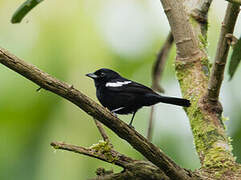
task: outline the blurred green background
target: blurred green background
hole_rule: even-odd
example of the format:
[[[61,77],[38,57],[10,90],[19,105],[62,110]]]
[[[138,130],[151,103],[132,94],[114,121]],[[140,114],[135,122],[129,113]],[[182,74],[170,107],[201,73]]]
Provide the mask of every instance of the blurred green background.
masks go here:
[[[142,0],[98,0],[44,1],[25,17],[22,23],[14,25],[10,23],[11,16],[22,1],[18,0],[0,0],[0,45],[24,60],[33,64],[52,75],[73,85],[82,92],[96,100],[93,82],[84,75],[102,67],[114,69],[126,77],[149,86],[151,85],[151,69],[156,55],[169,31],[169,26],[159,0],[152,1]],[[84,179],[94,177],[96,168],[103,167],[117,172],[122,169],[95,159],[68,152],[54,151],[49,145],[51,141],[60,141],[88,147],[98,142],[101,138],[93,122],[92,118],[72,104],[53,94],[44,90],[36,93],[37,86],[19,75],[0,64],[0,180],[29,180]],[[153,142],[179,164],[186,168],[194,169],[199,167],[199,162],[195,150],[188,120],[182,109],[178,107],[161,104],[157,104],[155,114],[154,138]],[[241,113],[240,109],[241,101],[240,87],[241,71],[238,71],[233,80],[229,83],[226,76],[223,85],[221,99],[224,109],[224,115],[230,119],[226,122],[229,134],[233,140],[234,154],[241,163]],[[215,2],[210,9],[209,32],[209,43],[208,50],[210,59],[213,59],[222,18],[225,12],[226,2]],[[171,54],[164,73],[162,84],[166,91],[166,95],[181,96],[174,70],[175,49],[173,46]],[[111,139],[116,149],[125,154],[137,159],[144,158],[125,142],[108,130]],[[150,108],[144,108],[137,113],[134,123],[135,129],[145,136],[150,112]],[[241,27],[240,18],[234,34],[239,38]],[[119,116],[122,120],[129,122],[131,116]]]

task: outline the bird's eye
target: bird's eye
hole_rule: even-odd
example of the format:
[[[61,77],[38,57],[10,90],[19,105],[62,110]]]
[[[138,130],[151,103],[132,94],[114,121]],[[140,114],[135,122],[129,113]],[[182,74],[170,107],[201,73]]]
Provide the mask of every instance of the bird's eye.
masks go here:
[[[104,77],[105,75],[106,74],[102,73],[101,72],[100,77]]]

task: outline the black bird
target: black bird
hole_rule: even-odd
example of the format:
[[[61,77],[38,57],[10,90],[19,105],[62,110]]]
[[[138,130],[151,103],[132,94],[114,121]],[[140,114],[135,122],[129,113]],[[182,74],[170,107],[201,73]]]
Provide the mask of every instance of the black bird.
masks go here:
[[[172,97],[168,97],[162,96],[158,94],[151,89],[143,85],[133,81],[127,79],[123,77],[113,70],[103,68],[98,70],[93,73],[85,74],[89,77],[93,79],[96,87],[96,94],[98,99],[103,106],[109,109],[112,113],[121,114],[133,114],[132,118],[129,125],[131,126],[135,115],[138,110],[144,106],[150,106],[160,102],[165,103],[181,106],[188,107],[190,106],[190,101],[186,99]]]

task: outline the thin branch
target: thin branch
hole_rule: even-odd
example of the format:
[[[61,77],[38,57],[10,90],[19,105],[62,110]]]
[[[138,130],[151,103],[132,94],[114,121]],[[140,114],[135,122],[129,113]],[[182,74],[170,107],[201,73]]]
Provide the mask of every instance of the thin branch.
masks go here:
[[[235,3],[241,5],[241,0],[225,0],[231,3]]]
[[[172,46],[173,42],[173,37],[171,33],[170,31],[165,42],[164,43],[163,47],[161,49],[158,54],[155,62],[153,66],[152,73],[152,89],[156,91],[158,91],[162,93],[164,92],[164,90],[159,84],[162,77],[163,72],[166,62],[168,58],[168,55]]]
[[[44,89],[48,90],[68,100],[76,105],[94,118],[102,123],[113,131],[121,138],[126,140],[132,147],[138,151],[150,161],[166,173],[166,175],[175,180],[181,180],[185,179],[186,180],[190,179],[190,172],[188,172],[176,164],[156,146],[148,141],[148,140],[132,128],[122,121],[113,115],[103,107],[98,104],[83,94],[73,87],[59,80],[54,78],[48,74],[42,71],[36,67],[23,61],[11,54],[7,51],[1,48],[0,49],[0,63],[6,66],[30,80],[38,85]]]
[[[150,115],[148,123],[147,138],[150,142],[152,141],[153,131],[154,117],[154,113],[155,107],[154,104],[151,108]]]
[[[22,4],[21,4],[17,10],[15,12],[12,17],[11,22],[14,23],[20,23],[23,18],[36,6],[41,2],[44,0],[27,0]]]
[[[165,42],[163,46],[159,52],[156,58],[156,60],[153,66],[152,71],[152,89],[159,92],[164,93],[164,90],[159,84],[161,80],[165,65],[168,58],[168,55],[172,46],[174,40],[172,35],[170,31]],[[151,109],[150,116],[148,124],[147,138],[150,142],[152,139],[154,119],[154,106],[152,106]]]
[[[124,171],[114,174],[113,171],[106,171],[106,170],[102,168],[98,168],[96,172],[96,173],[98,177],[94,179],[100,180],[103,179],[103,180],[107,180],[107,179],[111,180],[116,179],[114,180],[133,179],[147,179],[144,177],[152,177],[152,180],[170,180],[170,178],[162,171],[156,166],[150,162],[149,161],[133,160],[133,159],[122,154],[112,149],[112,147],[109,147],[109,143],[101,147],[100,143],[88,148],[72,145],[60,142],[52,142],[51,145],[54,148],[60,150],[64,150],[73,152],[84,155],[104,161],[124,168]]]
[[[109,138],[106,133],[103,127],[102,126],[102,125],[98,120],[94,119],[96,125],[104,141],[106,141],[110,142]]]
[[[101,168],[98,172],[98,177],[91,179],[92,180],[173,180],[167,176],[152,164],[148,161],[135,161],[135,162],[130,164],[130,166],[123,171],[119,173],[113,173],[107,172],[106,174],[106,170],[102,169]]]
[[[122,167],[125,168],[129,165],[127,164],[134,162],[134,160],[111,149],[109,149],[109,151],[104,152],[97,150],[93,148],[86,148],[79,146],[72,145],[60,142],[52,142],[51,145],[53,148],[57,149],[71,151],[80,154],[95,158],[103,161],[117,165]]]
[[[218,44],[217,47],[215,59],[210,78],[208,85],[207,98],[210,102],[216,103],[218,102],[221,85],[223,80],[224,72],[225,67],[229,50],[230,45],[229,44],[229,39],[225,36],[228,34],[232,34],[234,30],[235,24],[240,10],[240,6],[237,4],[232,3],[228,3],[228,8],[227,6],[226,12],[223,23],[222,24],[221,31]]]

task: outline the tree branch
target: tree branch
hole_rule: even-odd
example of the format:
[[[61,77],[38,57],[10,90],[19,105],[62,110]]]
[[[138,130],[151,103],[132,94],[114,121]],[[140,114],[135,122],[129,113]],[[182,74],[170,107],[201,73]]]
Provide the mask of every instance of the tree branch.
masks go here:
[[[102,126],[102,125],[98,120],[94,119],[96,125],[104,141],[109,142],[110,144],[110,142],[109,138],[104,129]]]
[[[159,52],[156,58],[156,60],[153,66],[152,71],[152,89],[161,93],[164,93],[164,89],[159,85],[160,81],[161,80],[165,65],[168,58],[168,55],[169,53],[174,40],[172,35],[170,31],[165,42],[163,46]],[[147,138],[150,142],[152,139],[152,135],[154,119],[153,113],[154,115],[154,106],[151,107],[150,117],[148,123]]]
[[[177,58],[184,59],[188,58],[191,56],[197,56],[199,53],[199,43],[197,38],[195,38],[195,33],[193,33],[192,27],[188,20],[187,12],[184,10],[185,8],[183,1],[167,0],[161,0],[162,5],[167,16],[169,23],[171,27],[172,34],[174,38],[176,44],[177,50]]]
[[[125,179],[132,180],[130,179],[137,180],[141,180],[145,179],[158,180],[162,179],[163,180],[170,180],[170,178],[161,170],[156,166],[150,162],[149,161],[133,160],[133,159],[122,154],[114,150],[113,149],[112,145],[107,142],[103,141],[99,141],[99,143],[97,144],[92,145],[90,148],[86,148],[78,146],[66,144],[61,142],[52,142],[51,145],[53,148],[63,150],[69,151],[84,155],[91,157],[110,163],[117,165],[124,168],[122,172],[114,174],[113,171],[106,171],[106,170],[102,168],[98,168],[96,172],[97,176],[98,177],[94,179],[101,180],[101,179],[105,180],[109,179],[110,180],[116,180],[120,179],[121,180]]]
[[[136,160],[131,159],[131,158],[117,152],[118,151],[113,150],[111,146],[109,144],[105,142],[101,142],[89,148],[84,148],[84,147],[72,145],[60,142],[52,142],[51,145],[53,148],[57,149],[70,151],[84,155],[86,155],[100,160],[120,166],[124,168],[128,167],[129,162],[130,163],[132,163]]]
[[[150,161],[166,173],[167,176],[174,180],[177,179],[190,179],[189,172],[181,168],[176,164],[168,157],[157,147],[132,128],[118,118],[113,116],[111,112],[107,111],[106,108],[102,107],[86,96],[73,87],[59,80],[54,78],[48,74],[42,71],[34,66],[23,61],[1,48],[0,49],[0,63],[6,66],[25,77],[33,82],[37,84],[41,87],[54,93],[68,100],[76,105],[90,115],[105,125],[117,134],[120,138],[124,139],[134,148],[138,151]]]
[[[208,15],[208,11],[210,6],[212,2],[212,0],[192,0],[193,4],[188,0],[186,0],[185,6],[186,5],[190,4],[192,5],[188,8],[190,12],[188,12],[190,17],[190,22],[191,22],[196,25],[194,26],[192,26],[199,35],[200,37],[200,33],[202,35],[203,39],[201,42],[201,46],[202,44],[203,48],[206,48],[206,44],[203,44],[203,42],[207,41],[207,37]]]
[[[169,33],[166,40],[165,40],[164,44],[158,54],[155,62],[152,69],[152,89],[156,91],[158,91],[162,93],[164,92],[164,90],[159,84],[162,77],[163,72],[166,62],[168,58],[168,54],[169,54],[171,47],[173,43],[173,37],[170,31]]]
[[[11,22],[14,23],[20,23],[23,18],[36,6],[41,2],[44,0],[27,0],[22,4],[21,4],[17,10],[15,12],[12,17]]]
[[[240,6],[238,4],[228,3],[228,8],[227,6],[226,12],[223,23],[222,24],[221,31],[218,44],[217,47],[216,54],[209,82],[208,86],[207,97],[208,100],[216,104],[218,102],[221,85],[223,80],[224,72],[225,67],[229,50],[230,44],[228,43],[229,39],[225,36],[228,34],[232,34],[234,30],[235,24],[240,10]]]
[[[241,0],[225,0],[231,3],[233,3],[241,5]]]
[[[154,118],[154,112],[155,108],[154,104],[151,108],[150,115],[148,123],[147,136],[147,138],[151,143],[152,139],[153,130]]]
[[[221,112],[219,108],[213,108],[210,104],[205,101],[205,93],[207,89],[209,74],[209,62],[206,47],[207,43],[206,38],[207,27],[200,21],[196,18],[194,18],[191,12],[196,9],[201,9],[204,14],[207,14],[211,1],[209,0],[197,0],[191,1],[192,3],[188,4],[188,0],[184,1],[168,0],[161,0],[166,14],[168,18],[177,48],[176,67],[176,73],[179,81],[183,96],[191,101],[192,107],[185,109],[189,118],[197,153],[198,153],[202,167],[215,169],[218,168],[227,170],[231,167],[235,166],[235,160],[232,154],[229,139],[223,126]]]
[[[126,169],[120,173],[108,173],[106,176],[105,172],[97,177],[90,180],[173,180],[167,176],[155,166],[148,161],[135,161],[134,163],[130,163],[132,164]]]

